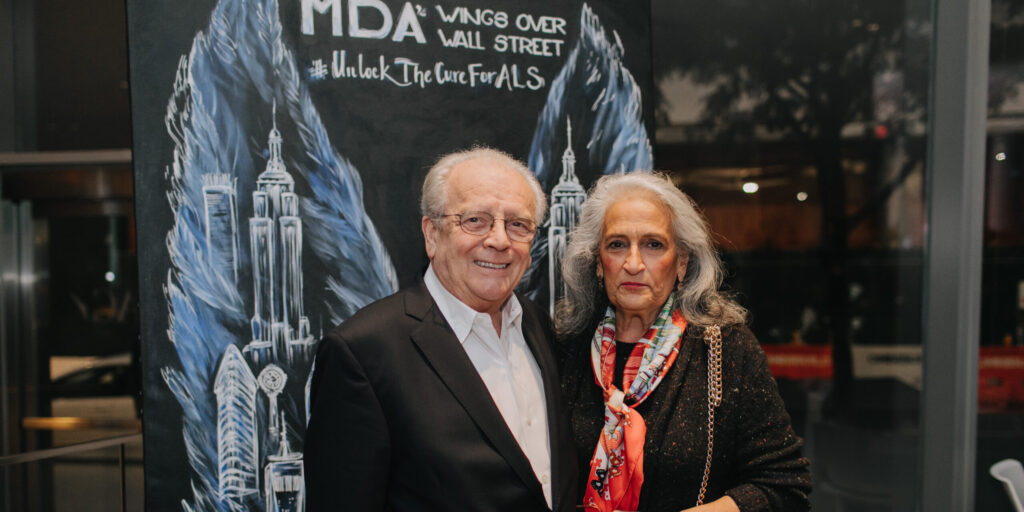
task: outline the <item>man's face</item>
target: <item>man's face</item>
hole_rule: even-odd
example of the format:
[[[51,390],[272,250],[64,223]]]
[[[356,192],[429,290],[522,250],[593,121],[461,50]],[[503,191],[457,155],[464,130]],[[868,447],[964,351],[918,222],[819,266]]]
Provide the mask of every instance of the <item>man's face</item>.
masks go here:
[[[506,234],[504,222],[496,219],[489,233],[482,235],[471,235],[460,229],[458,217],[449,216],[441,219],[438,227],[428,216],[421,219],[427,254],[441,284],[460,300],[475,310],[488,313],[497,313],[510,296],[530,263],[530,242],[513,241]],[[485,212],[497,219],[525,218],[535,222],[534,195],[527,181],[516,172],[488,159],[472,159],[456,165],[449,173],[447,183],[447,202],[443,214],[463,214],[467,212]]]

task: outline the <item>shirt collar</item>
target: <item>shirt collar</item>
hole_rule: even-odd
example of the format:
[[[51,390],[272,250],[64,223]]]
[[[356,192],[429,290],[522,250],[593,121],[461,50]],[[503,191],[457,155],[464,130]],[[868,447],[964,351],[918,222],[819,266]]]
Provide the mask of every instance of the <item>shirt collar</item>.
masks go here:
[[[487,314],[476,311],[464,303],[451,293],[440,281],[436,275],[431,264],[424,275],[424,282],[431,296],[434,300],[443,316],[450,326],[460,343],[464,343],[473,328],[475,318],[481,315],[490,319]],[[522,307],[514,292],[502,307],[502,326],[520,328],[522,319]]]

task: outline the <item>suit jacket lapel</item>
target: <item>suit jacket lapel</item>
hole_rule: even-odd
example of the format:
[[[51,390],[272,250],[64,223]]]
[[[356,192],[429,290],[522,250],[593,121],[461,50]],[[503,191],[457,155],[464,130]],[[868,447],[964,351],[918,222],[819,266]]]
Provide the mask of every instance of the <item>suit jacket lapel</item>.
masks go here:
[[[575,458],[562,457],[561,454],[566,448],[560,423],[562,419],[560,412],[562,407],[560,386],[550,346],[550,340],[546,339],[547,335],[535,313],[536,308],[527,308],[524,297],[520,297],[520,302],[525,305],[522,325],[524,337],[541,372],[545,395],[549,435],[550,459],[552,478],[552,509],[558,511],[562,500],[573,494],[574,490],[562,487],[572,484],[565,477],[570,469],[566,464],[576,464]]]
[[[420,326],[412,332],[411,338],[448,389],[498,451],[506,460],[531,491],[535,491],[543,498],[543,492],[528,460],[509,429],[503,417],[491,398],[490,394],[465,351],[437,308],[422,281],[418,287],[409,290],[405,299],[407,314],[422,321]]]

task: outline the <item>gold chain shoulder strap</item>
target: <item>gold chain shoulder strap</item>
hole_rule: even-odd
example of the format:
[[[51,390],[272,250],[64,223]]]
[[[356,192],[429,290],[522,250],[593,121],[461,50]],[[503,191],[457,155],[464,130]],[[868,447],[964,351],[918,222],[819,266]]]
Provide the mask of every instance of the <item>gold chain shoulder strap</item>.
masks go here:
[[[711,469],[714,440],[714,420],[716,408],[721,405],[722,397],[722,338],[720,326],[716,324],[704,328],[703,339],[707,346],[708,354],[707,386],[708,392],[708,437],[706,462],[701,485],[697,501],[698,506],[703,504]]]

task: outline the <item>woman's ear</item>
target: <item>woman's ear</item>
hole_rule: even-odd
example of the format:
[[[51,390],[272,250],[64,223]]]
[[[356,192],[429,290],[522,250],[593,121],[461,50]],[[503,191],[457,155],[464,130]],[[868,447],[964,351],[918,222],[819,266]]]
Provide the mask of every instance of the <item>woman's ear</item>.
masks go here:
[[[687,269],[689,258],[689,253],[684,253],[679,256],[677,260],[677,278],[680,283],[683,282]]]

